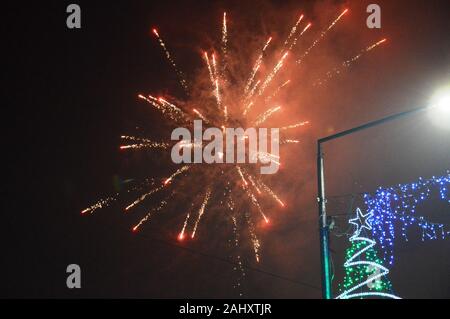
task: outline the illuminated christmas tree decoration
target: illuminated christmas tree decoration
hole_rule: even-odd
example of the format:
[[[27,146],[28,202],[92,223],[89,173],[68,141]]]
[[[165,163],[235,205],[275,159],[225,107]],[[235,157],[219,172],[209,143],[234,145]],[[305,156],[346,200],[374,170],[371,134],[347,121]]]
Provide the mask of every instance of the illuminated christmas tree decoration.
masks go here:
[[[369,213],[364,215],[358,207],[355,217],[348,222],[356,226],[356,230],[350,238],[351,246],[346,252],[346,261],[344,265],[346,272],[343,284],[340,286],[341,294],[335,299],[348,299],[374,297],[380,298],[401,299],[392,293],[392,286],[390,282],[386,277],[389,272],[387,268],[383,266],[381,259],[377,257],[374,247],[377,242],[361,235],[365,227],[369,232],[372,228],[371,222],[373,214]]]
[[[443,224],[429,222],[422,216],[417,216],[416,212],[418,205],[425,201],[430,199],[433,194],[439,194],[439,198],[450,205],[450,200],[448,194],[448,190],[450,182],[450,170],[445,175],[428,179],[419,178],[417,182],[384,188],[378,188],[375,194],[365,194],[364,199],[368,213],[374,214],[371,220],[372,230],[372,237],[381,247],[384,254],[383,259],[390,265],[394,263],[393,246],[397,234],[401,229],[401,238],[408,242],[408,230],[412,227],[422,231],[422,241],[442,239],[447,239],[450,235],[449,229]]]
[[[389,299],[401,299],[400,297],[387,293],[383,293],[379,292],[375,293],[367,292],[366,293],[350,294],[346,295],[345,298],[346,299],[353,299],[358,298],[362,299],[365,297],[374,297],[372,296],[383,297]],[[341,299],[345,299],[343,298],[341,297]]]

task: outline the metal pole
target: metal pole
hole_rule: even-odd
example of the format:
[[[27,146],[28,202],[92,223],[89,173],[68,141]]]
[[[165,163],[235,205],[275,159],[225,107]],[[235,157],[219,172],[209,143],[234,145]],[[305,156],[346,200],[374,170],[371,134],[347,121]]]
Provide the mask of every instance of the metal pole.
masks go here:
[[[375,126],[395,120],[411,115],[425,111],[432,107],[421,107],[415,109],[395,114],[386,117],[378,120],[373,121],[357,127],[344,131],[338,133],[321,139],[319,140],[319,144],[327,142],[334,139],[343,137],[350,134],[370,128]]]
[[[326,209],[325,184],[324,183],[324,161],[321,142],[319,140],[318,145],[318,155],[317,159],[318,177],[318,191],[319,213],[319,226],[320,244],[321,254],[322,276],[322,295],[324,299],[332,299],[331,282],[330,268],[329,255],[329,236],[327,220]]]
[[[324,299],[332,299],[332,294],[329,252],[329,229],[327,221],[326,208],[325,183],[324,176],[324,159],[322,147],[323,143],[360,131],[388,122],[411,115],[424,111],[431,107],[421,107],[399,113],[377,120],[365,124],[318,140],[317,172],[318,180],[318,192],[319,214],[320,247],[321,251],[322,279],[322,294]]]

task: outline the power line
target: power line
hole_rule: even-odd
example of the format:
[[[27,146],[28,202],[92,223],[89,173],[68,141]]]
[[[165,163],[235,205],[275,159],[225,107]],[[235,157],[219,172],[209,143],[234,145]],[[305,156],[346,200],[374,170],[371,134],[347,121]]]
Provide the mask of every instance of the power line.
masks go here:
[[[332,199],[337,198],[350,197],[354,197],[361,196],[367,194],[371,194],[367,192],[360,192],[358,193],[345,194],[339,195],[328,195],[326,196],[327,200],[328,198]]]
[[[214,259],[235,266],[239,266],[239,264],[222,257],[217,256],[205,253],[191,248],[178,245],[174,243],[151,236],[143,234],[140,234],[140,236],[157,242],[161,244],[180,249],[188,252],[195,255],[201,256],[207,258]],[[263,274],[282,280],[299,285],[310,288],[310,289],[321,290],[321,288],[308,283],[299,281],[270,272],[254,267],[242,264],[242,266],[248,270],[256,272]]]

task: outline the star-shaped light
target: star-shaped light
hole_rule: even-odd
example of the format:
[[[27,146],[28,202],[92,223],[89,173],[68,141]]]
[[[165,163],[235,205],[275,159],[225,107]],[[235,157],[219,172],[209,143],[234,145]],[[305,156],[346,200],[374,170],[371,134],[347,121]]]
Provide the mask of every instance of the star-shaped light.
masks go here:
[[[353,237],[355,237],[359,236],[363,228],[367,228],[365,229],[370,230],[372,229],[371,220],[372,216],[373,218],[373,214],[374,213],[370,212],[364,215],[360,209],[361,208],[357,208],[356,213],[356,217],[352,219],[349,220],[349,223],[354,225],[356,226],[356,230],[354,234],[353,233]]]

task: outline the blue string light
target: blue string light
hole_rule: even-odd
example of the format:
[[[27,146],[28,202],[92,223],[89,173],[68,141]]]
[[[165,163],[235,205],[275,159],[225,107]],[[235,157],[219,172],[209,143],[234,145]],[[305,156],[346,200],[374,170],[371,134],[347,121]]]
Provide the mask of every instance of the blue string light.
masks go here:
[[[444,224],[433,223],[428,221],[422,216],[416,216],[416,208],[422,202],[428,200],[433,192],[438,189],[440,198],[450,204],[448,189],[450,184],[450,170],[445,175],[428,179],[419,178],[417,182],[406,184],[400,184],[397,186],[385,188],[379,187],[375,194],[365,194],[364,199],[368,212],[373,214],[372,221],[372,236],[380,245],[384,253],[384,260],[392,265],[394,261],[394,256],[393,251],[395,238],[399,228],[401,229],[401,237],[408,242],[408,228],[415,227],[422,231],[422,241],[430,240],[445,239],[450,236],[450,231],[447,230]]]

